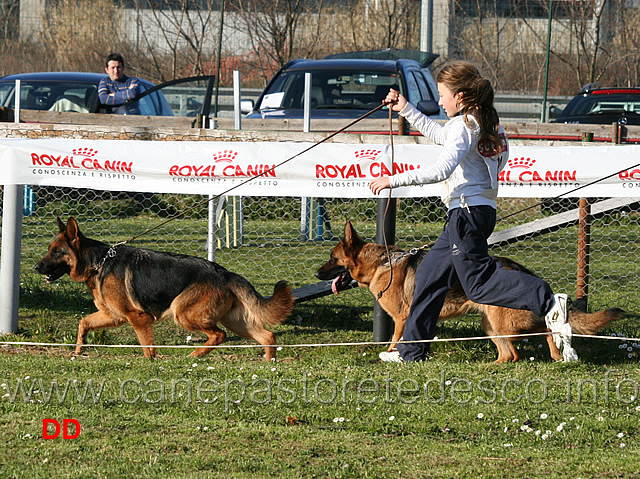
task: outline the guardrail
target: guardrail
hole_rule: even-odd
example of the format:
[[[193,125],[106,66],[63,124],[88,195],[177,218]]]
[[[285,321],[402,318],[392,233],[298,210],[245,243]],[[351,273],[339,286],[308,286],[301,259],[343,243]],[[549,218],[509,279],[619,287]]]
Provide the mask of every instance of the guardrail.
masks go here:
[[[543,97],[540,95],[523,95],[501,94],[496,96],[494,104],[502,121],[525,121],[540,122],[543,105]],[[545,118],[552,119],[559,113],[573,97],[571,96],[549,96],[546,101],[546,113]]]
[[[500,117],[502,121],[524,121],[539,122],[541,118],[543,99],[542,95],[532,95],[498,94],[495,98],[495,105]],[[219,117],[224,118],[233,116],[233,88],[220,88],[219,93]],[[545,118],[550,119],[555,117],[555,111],[564,109],[565,105],[574,97],[570,96],[548,96],[546,104],[547,111]],[[258,89],[242,89],[242,98],[256,101],[262,90]]]

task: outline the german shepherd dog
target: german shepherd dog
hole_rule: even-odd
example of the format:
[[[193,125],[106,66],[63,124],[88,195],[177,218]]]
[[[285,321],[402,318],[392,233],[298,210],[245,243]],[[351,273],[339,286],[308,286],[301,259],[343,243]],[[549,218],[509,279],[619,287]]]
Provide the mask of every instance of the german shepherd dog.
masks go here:
[[[88,332],[96,329],[118,326],[128,322],[133,326],[141,346],[154,346],[152,326],[157,321],[172,316],[177,324],[190,331],[201,331],[209,337],[203,346],[194,350],[189,356],[202,358],[211,348],[223,342],[226,336],[219,324],[241,337],[250,338],[265,346],[276,344],[273,333],[264,328],[264,324],[273,325],[282,323],[293,309],[294,299],[286,282],[282,280],[275,285],[273,296],[268,299],[263,298],[246,279],[213,262],[190,256],[135,248],[123,245],[116,246],[114,256],[109,245],[86,237],[82,234],[75,219],[70,217],[66,225],[57,217],[59,232],[50,244],[47,255],[35,265],[36,272],[46,275],[46,281],[51,283],[67,273],[75,282],[83,282],[88,286],[98,311],[83,318],[80,322],[74,355],[80,354]],[[144,357],[151,358],[155,357],[155,347],[143,347]],[[265,347],[267,361],[275,359],[275,347]]]
[[[376,298],[378,293],[388,286],[390,274],[390,268],[385,246],[364,242],[348,220],[344,232],[344,238],[332,250],[330,259],[317,271],[316,276],[324,280],[334,279],[334,293],[355,278],[359,286],[369,288]],[[476,311],[482,315],[482,326],[487,336],[501,336],[545,332],[549,332],[543,319],[536,317],[532,312],[476,303],[468,299],[458,282],[448,293],[439,318],[440,320]],[[394,320],[395,325],[389,352],[393,349],[402,336],[405,323],[413,299],[415,270],[426,253],[423,251],[416,255],[402,256],[400,248],[391,247],[393,273],[391,285],[378,300],[380,305]],[[571,308],[569,312],[569,322],[574,333],[592,335],[609,323],[622,317],[623,311],[617,308],[613,308],[590,314]],[[519,356],[512,342],[518,338],[505,338],[493,337],[492,340],[498,350],[497,363],[519,360]],[[494,257],[503,268],[520,271],[533,275],[528,269],[512,260],[501,257]],[[552,335],[547,335],[547,341],[553,360],[562,360],[562,356],[553,340]],[[394,262],[394,255],[401,258]]]

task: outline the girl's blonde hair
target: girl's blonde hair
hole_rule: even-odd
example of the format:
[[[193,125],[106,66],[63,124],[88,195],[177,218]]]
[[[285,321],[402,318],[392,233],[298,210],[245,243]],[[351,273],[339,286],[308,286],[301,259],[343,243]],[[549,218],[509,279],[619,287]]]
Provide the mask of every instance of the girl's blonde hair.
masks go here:
[[[466,115],[472,115],[479,124],[479,142],[488,143],[489,150],[498,155],[502,150],[502,143],[498,135],[499,117],[494,105],[494,90],[489,80],[482,77],[479,71],[473,64],[463,61],[458,61],[447,65],[441,69],[437,76],[436,81],[443,84],[454,94],[460,94],[460,114],[464,115],[465,122],[470,126]]]

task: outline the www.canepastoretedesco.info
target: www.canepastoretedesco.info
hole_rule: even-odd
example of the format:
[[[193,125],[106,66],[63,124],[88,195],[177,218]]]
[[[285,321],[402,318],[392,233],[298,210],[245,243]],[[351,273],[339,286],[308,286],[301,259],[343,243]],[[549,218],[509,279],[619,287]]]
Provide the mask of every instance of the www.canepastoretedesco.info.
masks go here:
[[[482,404],[527,402],[533,404],[553,402],[583,403],[587,402],[631,404],[637,400],[640,388],[640,379],[616,377],[614,370],[608,370],[599,377],[584,379],[567,378],[561,381],[542,378],[466,379],[462,377],[448,377],[443,371],[438,377],[417,379],[395,378],[388,372],[382,377],[363,377],[356,379],[317,378],[302,372],[299,377],[260,378],[254,375],[250,378],[152,379],[120,379],[116,381],[105,379],[64,379],[33,377],[28,376],[3,381],[0,385],[1,400],[11,402],[61,404],[118,401],[126,404],[147,403],[186,403],[223,404],[226,411],[231,405],[280,403],[285,404],[345,404],[356,401],[367,405],[381,402],[410,404],[422,401],[434,404],[454,403],[459,404],[478,403]]]

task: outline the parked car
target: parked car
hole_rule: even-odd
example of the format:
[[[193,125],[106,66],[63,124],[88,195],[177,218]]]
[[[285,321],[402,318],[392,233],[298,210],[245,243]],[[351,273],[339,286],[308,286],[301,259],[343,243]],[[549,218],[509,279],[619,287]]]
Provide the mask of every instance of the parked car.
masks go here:
[[[20,104],[23,109],[76,112],[81,113],[111,113],[111,107],[100,104],[97,92],[100,81],[107,75],[96,73],[68,72],[41,72],[8,75],[0,78],[0,105],[13,109],[15,105],[15,81],[20,79]],[[158,116],[195,116],[200,113],[208,116],[211,109],[211,102],[214,76],[202,76],[179,79],[156,86],[147,80],[140,79],[143,92],[127,102],[130,111],[136,111],[139,115]]]
[[[311,86],[310,90],[311,106],[311,119],[352,119],[357,118],[378,106],[391,88],[397,89],[414,105],[424,113],[436,119],[447,119],[446,115],[439,105],[437,88],[429,67],[438,55],[421,52],[388,49],[365,52],[354,52],[330,56],[320,60],[295,59],[289,62],[274,75],[255,103],[251,100],[243,101],[242,111],[248,114],[246,118],[303,118],[304,108],[305,73],[311,73]],[[385,118],[389,115],[386,109],[375,112],[370,118]]]
[[[640,125],[640,88],[604,88],[592,85],[588,85],[566,105],[567,106],[551,121],[557,123],[592,124],[609,124],[614,123],[634,125]]]

